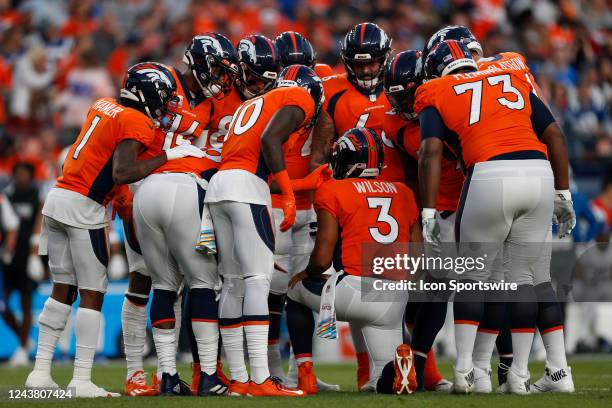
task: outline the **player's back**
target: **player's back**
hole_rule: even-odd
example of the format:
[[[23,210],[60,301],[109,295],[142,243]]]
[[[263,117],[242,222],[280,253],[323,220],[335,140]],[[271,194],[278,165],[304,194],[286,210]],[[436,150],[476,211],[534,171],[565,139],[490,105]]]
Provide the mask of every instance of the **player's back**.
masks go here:
[[[458,137],[463,161],[467,167],[502,155],[520,152],[533,152],[533,156],[545,158],[547,148],[538,139],[533,129],[531,121],[531,104],[530,100],[531,86],[521,74],[515,71],[501,70],[496,67],[489,67],[488,70],[451,75],[431,80],[417,89],[415,111],[420,114],[425,108],[434,107],[442,118],[445,126]]]
[[[339,180],[332,180],[325,183],[318,189],[315,195],[315,210],[323,209],[327,211],[337,219],[340,227],[340,234],[336,249],[334,260],[334,266],[337,270],[342,269],[349,274],[362,276],[367,269],[362,269],[362,250],[364,244],[389,244],[410,242],[412,226],[417,222],[418,212],[413,194],[407,186],[402,183],[374,179],[354,178]],[[363,265],[366,268],[372,265]]]
[[[503,52],[493,56],[480,58],[477,62],[479,70],[485,70],[492,66],[504,70],[509,70],[518,72],[523,75],[531,85],[535,93],[541,98],[541,93],[527,64],[525,57],[519,53],[515,52]]]
[[[109,194],[114,186],[112,175],[112,162],[115,149],[120,142],[127,139],[133,139],[146,146],[153,142],[154,134],[154,127],[152,121],[144,114],[134,109],[123,106],[111,98],[101,98],[95,102],[89,110],[81,132],[67,154],[63,167],[63,174],[58,180],[56,187],[74,191],[90,198],[100,204],[105,205],[109,199]]]

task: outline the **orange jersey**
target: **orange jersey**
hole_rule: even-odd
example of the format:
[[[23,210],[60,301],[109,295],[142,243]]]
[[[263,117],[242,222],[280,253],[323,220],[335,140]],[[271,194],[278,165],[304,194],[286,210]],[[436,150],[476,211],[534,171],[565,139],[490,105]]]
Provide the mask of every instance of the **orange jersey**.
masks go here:
[[[306,89],[299,87],[281,87],[272,90],[262,95],[244,102],[237,110],[231,123],[228,135],[222,150],[222,160],[220,170],[239,169],[245,170],[267,181],[270,174],[269,170],[261,151],[261,136],[273,116],[282,108],[286,106],[296,106],[302,109],[304,113],[304,119],[300,126],[298,132],[305,132],[303,127],[310,122],[314,114],[314,101]],[[291,138],[284,151],[291,147],[290,145],[294,138]]]
[[[479,70],[485,70],[492,66],[496,67],[503,70],[510,70],[520,72],[530,84],[534,93],[539,97],[542,98],[542,93],[537,85],[524,57],[520,53],[512,52],[503,52],[491,57],[480,58],[477,62]]]
[[[310,172],[311,146],[313,128],[308,132],[300,132],[292,134],[290,139],[286,146],[284,155],[286,168],[291,179],[300,179],[306,177]],[[310,191],[299,191],[294,193],[296,202],[296,209],[301,210],[306,210],[310,208],[312,200]],[[272,194],[272,206],[275,208],[282,208],[282,202],[279,194]]]
[[[314,68],[315,73],[321,78],[326,78],[324,77],[335,75],[335,73],[333,69],[327,64],[319,63],[317,63]]]
[[[145,159],[159,155],[163,152],[187,141],[193,142],[200,137],[205,126],[208,125],[211,109],[211,104],[209,100],[198,99],[194,99],[188,89],[183,76],[174,68],[168,68],[172,74],[177,86],[177,94],[182,100],[181,112],[175,116],[173,123],[167,131],[157,128],[155,132],[155,140],[146,152],[138,158]],[[193,157],[185,157],[178,159],[169,161],[153,171],[152,173],[170,172],[190,172],[198,174],[208,169],[208,164],[206,160]]]
[[[211,99],[211,114],[208,126],[203,135],[200,141],[204,147],[222,148],[224,142],[225,142],[233,115],[238,108],[244,101],[234,86],[229,94],[221,100]]]
[[[443,153],[440,182],[436,208],[439,211],[456,211],[461,191],[465,177],[461,169],[457,158],[449,148],[445,146]],[[420,148],[420,129],[417,121],[405,120],[399,115],[389,115],[385,117],[384,129],[387,136],[394,144],[398,149],[404,152],[414,161],[414,165],[418,166],[418,152]]]
[[[316,191],[314,206],[317,211],[324,210],[328,212],[337,219],[340,229],[339,238],[335,248],[334,265],[336,270],[342,269],[347,274],[359,276],[368,275],[371,265],[362,265],[362,248],[364,244],[386,244],[410,242],[412,226],[418,221],[418,209],[412,192],[405,184],[374,179],[347,178],[349,179],[327,181]]]
[[[381,178],[388,181],[405,182],[405,173],[401,155],[390,140],[383,134],[383,128],[385,113],[391,109],[386,96],[382,91],[382,85],[376,94],[367,95],[360,92],[347,78],[347,74],[339,74],[324,78],[323,82],[325,97],[323,109],[329,114],[333,122],[337,136],[343,135],[346,131],[356,127],[366,127],[375,131],[382,139],[384,147],[384,165]]]
[[[88,197],[102,205],[106,205],[110,198],[111,191],[115,186],[112,177],[112,162],[115,149],[121,141],[131,139],[138,141],[143,145],[143,149],[154,141],[155,136],[153,123],[146,115],[134,109],[122,106],[112,98],[101,98],[96,101],[89,110],[83,127],[78,137],[69,150],[63,165],[63,174],[58,180],[56,186],[65,189],[74,191]]]
[[[434,107],[440,115],[446,128],[458,136],[463,162],[467,168],[504,154],[523,151],[534,151],[546,155],[546,147],[538,139],[532,127],[530,95],[532,88],[523,75],[517,71],[502,70],[493,66],[484,71],[457,74],[434,79],[420,86],[417,90],[414,111],[420,114],[424,108]]]

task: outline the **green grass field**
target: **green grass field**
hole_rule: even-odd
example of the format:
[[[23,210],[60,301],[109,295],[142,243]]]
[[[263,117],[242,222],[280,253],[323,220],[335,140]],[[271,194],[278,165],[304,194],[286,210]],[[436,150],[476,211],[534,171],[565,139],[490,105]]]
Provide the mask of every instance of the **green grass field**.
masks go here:
[[[202,399],[191,397],[177,397],[123,398],[87,400],[9,400],[8,389],[21,389],[29,370],[25,368],[20,369],[0,368],[0,406],[10,406],[18,404],[29,407],[50,406],[91,407],[141,407],[145,404],[154,404],[165,408],[203,406],[208,408],[223,407],[284,407],[311,408],[328,407],[341,408],[378,407],[423,406],[463,408],[484,407],[490,408],[517,407],[578,407],[582,408],[597,407],[612,407],[612,358],[576,358],[571,362],[573,375],[577,391],[574,395],[535,395],[526,397],[505,395],[479,395],[461,396],[430,392],[409,396],[397,396],[366,394],[356,392],[354,380],[355,376],[355,367],[351,364],[319,364],[316,369],[319,376],[327,382],[340,384],[345,391],[337,393],[322,393],[302,399],[268,398],[236,398],[222,397]],[[109,390],[121,391],[125,372],[124,366],[118,362],[105,365],[96,364],[93,374],[94,381]],[[69,364],[54,369],[53,374],[55,380],[61,385],[67,385],[71,377],[72,368]],[[534,381],[542,374],[543,364],[534,363],[530,367]],[[451,366],[449,362],[439,364],[447,379],[451,377]],[[181,366],[180,371],[185,379],[190,380],[190,367]]]

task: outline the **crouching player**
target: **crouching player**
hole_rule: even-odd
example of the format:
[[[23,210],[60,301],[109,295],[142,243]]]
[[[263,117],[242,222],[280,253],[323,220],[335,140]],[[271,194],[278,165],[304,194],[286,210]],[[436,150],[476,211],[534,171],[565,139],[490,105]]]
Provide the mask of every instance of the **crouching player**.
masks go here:
[[[408,296],[407,292],[397,292],[395,302],[363,302],[361,289],[362,279],[371,279],[362,275],[362,244],[388,244],[421,240],[417,208],[414,197],[408,187],[401,183],[380,181],[375,180],[383,168],[384,152],[382,142],[373,130],[366,128],[354,128],[345,133],[333,146],[331,162],[335,180],[324,183],[316,192],[314,205],[318,220],[318,228],[314,250],[306,269],[290,279],[287,309],[289,330],[298,365],[298,387],[307,393],[316,390],[316,378],[312,366],[312,344],[309,337],[313,329],[310,317],[312,310],[319,311],[325,281],[322,276],[334,261],[334,268],[340,272],[331,279],[336,279],[334,306],[339,320],[350,322],[361,330],[369,356],[370,380],[364,389],[382,392],[413,392],[416,388],[416,378],[412,364],[413,358],[411,349],[402,343],[402,327],[403,315]],[[389,364],[392,359],[396,364]]]

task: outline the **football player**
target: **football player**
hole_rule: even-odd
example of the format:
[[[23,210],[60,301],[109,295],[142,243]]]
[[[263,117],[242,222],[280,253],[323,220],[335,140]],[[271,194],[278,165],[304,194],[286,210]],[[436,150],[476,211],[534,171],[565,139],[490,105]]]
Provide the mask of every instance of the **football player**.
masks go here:
[[[261,96],[248,100],[238,108],[230,125],[228,137],[223,147],[221,166],[209,184],[206,197],[215,227],[218,250],[223,269],[223,282],[219,308],[221,333],[226,357],[231,374],[230,395],[272,396],[302,396],[302,391],[285,387],[268,372],[267,349],[269,314],[267,302],[273,265],[274,237],[270,210],[271,200],[268,180],[271,175],[282,191],[283,214],[282,231],[290,229],[295,222],[296,212],[294,190],[315,188],[319,178],[320,170],[311,180],[291,182],[285,166],[283,148],[290,148],[295,139],[291,134],[306,135],[315,124],[323,101],[323,91],[320,79],[309,67],[294,65],[283,69],[277,81],[277,87]],[[244,361],[243,334],[246,338],[251,371],[250,382]]]
[[[282,204],[281,195],[272,194],[272,202],[275,231],[275,263],[284,270],[273,269],[268,303],[270,316],[268,347],[268,359],[270,371],[272,375],[285,380],[279,345],[281,317],[285,304],[288,280],[296,273],[304,269],[314,245],[313,236],[316,226],[316,215],[312,207],[312,195],[310,191],[295,192],[297,214],[295,223],[291,229],[284,232],[279,231],[282,218]],[[326,157],[326,150],[323,143],[315,143],[315,148],[320,150],[313,153],[313,140],[326,140],[329,129],[328,123],[320,118],[306,137],[298,137],[292,147],[285,152],[285,162],[289,176],[293,179],[300,179],[307,176],[311,170],[324,163],[313,162],[312,158]],[[278,48],[282,66],[286,67],[295,64],[311,67],[320,77],[329,73],[332,69],[324,64],[317,64],[314,50],[310,42],[297,32],[287,31],[279,35],[274,42]],[[293,357],[290,362],[289,375],[292,382],[297,383],[297,368]],[[339,390],[338,385],[330,385],[318,379],[319,390]]]
[[[107,272],[108,252],[105,228],[107,224],[106,207],[112,196],[116,185],[138,181],[168,161],[187,156],[201,156],[203,152],[188,146],[180,146],[144,160],[137,159],[139,152],[154,141],[155,125],[169,114],[167,105],[173,99],[176,88],[173,78],[152,63],[142,63],[129,68],[118,100],[103,98],[96,101],[90,109],[80,135],[72,146],[64,163],[63,174],[49,194],[43,208],[43,239],[40,246],[42,254],[49,253],[49,264],[54,283],[51,296],[47,300],[39,319],[40,329],[35,367],[26,380],[26,388],[58,388],[50,375],[51,364],[57,341],[65,326],[77,294],[81,297],[76,319],[76,350],[73,378],[68,386],[74,389],[77,397],[119,396],[95,385],[91,380],[91,370],[100,332],[101,308],[107,285]]]
[[[175,146],[190,142],[198,137],[209,120],[212,100],[220,99],[229,91],[238,72],[237,62],[232,44],[223,36],[213,33],[207,33],[193,38],[186,50],[183,60],[187,67],[182,73],[174,68],[168,68],[176,84],[181,104],[180,113],[175,115],[172,120],[165,124],[165,129],[157,129],[155,141],[141,156],[145,158],[157,155]],[[160,366],[153,382],[153,387],[147,386],[144,374],[142,359],[146,330],[146,308],[151,287],[151,278],[142,255],[141,247],[136,235],[133,221],[131,217],[123,217],[127,243],[126,248],[130,270],[129,287],[125,297],[122,309],[122,321],[126,358],[128,366],[125,394],[133,396],[144,396],[158,393],[163,370]],[[201,372],[198,358],[197,347],[192,350],[194,357],[192,382],[192,392],[197,393]],[[203,161],[186,159],[167,171],[193,166],[193,170],[197,172],[199,164]],[[174,313],[176,320],[175,332],[180,333],[181,311],[181,302],[178,298],[174,304]],[[113,207],[125,207],[125,203],[120,203],[115,199]],[[185,318],[189,318],[191,312],[187,309]],[[132,189],[137,191],[137,186],[133,185]],[[146,234],[144,239],[151,239]],[[125,200],[131,204],[131,199]]]
[[[417,191],[418,154],[420,139],[418,118],[413,109],[415,93],[422,80],[422,66],[421,51],[405,51],[396,55],[386,66],[384,82],[384,91],[393,109],[385,115],[384,128],[385,133],[398,149],[406,154],[406,164],[409,174],[415,175],[407,180]],[[444,324],[446,314],[448,297],[441,296],[422,302],[410,302],[405,317],[408,328],[411,332],[411,345],[415,358],[415,370],[420,390],[433,390],[448,391],[451,383],[443,378],[439,371],[431,348],[437,334]],[[441,233],[441,242],[454,242],[454,228],[455,214],[464,178],[455,155],[449,148],[445,148],[442,163],[442,172],[439,193],[436,205]],[[449,296],[451,293],[439,294]]]
[[[338,320],[352,322],[363,334],[365,347],[368,351],[371,381],[362,390],[396,392],[412,392],[416,387],[411,349],[402,343],[402,317],[408,296],[406,291],[397,292],[395,299],[375,302],[363,301],[362,287],[372,285],[373,279],[370,272],[363,271],[362,250],[364,243],[383,245],[399,242],[422,241],[418,220],[418,211],[413,194],[404,183],[377,181],[384,164],[384,150],[381,141],[373,130],[366,128],[354,128],[346,132],[334,145],[331,158],[334,180],[323,183],[315,193],[315,206],[318,222],[315,246],[307,267],[291,279],[287,309],[293,318],[288,320],[290,336],[299,367],[298,385],[306,393],[316,393],[317,387],[312,363],[311,320],[312,311],[319,311],[324,296],[329,296],[330,307],[335,308]],[[383,375],[383,368],[391,361],[395,362],[398,381],[393,386],[389,380],[387,385],[378,381]],[[333,263],[336,271],[326,282],[323,275]],[[402,374],[407,386],[410,375],[410,387],[402,391]],[[393,364],[389,365],[393,374]]]
[[[563,136],[546,105],[532,92],[532,84],[517,71],[495,68],[477,72],[478,67],[466,45],[456,40],[447,40],[435,45],[425,60],[425,75],[429,81],[417,89],[415,108],[421,124],[421,155],[419,161],[419,183],[423,205],[422,217],[424,239],[435,246],[440,240],[435,207],[440,175],[440,160],[444,142],[460,145],[462,159],[468,175],[461,196],[455,229],[458,242],[483,242],[504,244],[504,257],[521,250],[520,257],[513,257],[505,279],[518,285],[513,297],[517,302],[509,309],[514,357],[508,376],[508,391],[518,394],[528,394],[529,374],[527,364],[537,318],[534,271],[546,245],[550,221],[554,215],[560,226],[560,236],[568,234],[575,224],[575,216],[568,190],[568,175],[567,156]],[[474,384],[473,352],[477,329],[483,313],[483,290],[457,292],[454,305],[455,335],[458,354],[454,372],[454,392],[470,393]],[[487,261],[484,269],[467,271],[459,278],[465,282],[481,282],[490,279],[491,263],[497,256]]]
[[[543,377],[534,384],[532,391],[537,392],[559,391],[564,393],[574,389],[569,376],[563,375],[571,368],[567,367],[563,329],[563,314],[551,283],[550,272],[551,248],[548,244],[536,267],[535,289],[538,300],[538,313],[537,326],[545,346],[547,357],[547,368]],[[495,341],[501,361],[498,368],[499,392],[506,392],[508,388],[505,380],[508,368],[512,361],[512,351],[510,331],[507,325],[507,311],[504,303],[491,301],[499,297],[491,291],[485,305],[485,311],[477,335],[474,352],[475,378],[474,390],[478,392],[491,392],[490,374],[490,361]],[[468,28],[463,26],[446,26],[431,37],[425,49],[425,53],[434,46],[445,39],[453,39],[461,42],[467,46],[478,65],[479,70],[485,70],[491,67],[515,71],[529,82],[535,95],[544,101],[540,90],[523,56],[515,52],[503,52],[490,57],[484,57],[482,46]],[[552,240],[552,228],[550,228],[547,242]]]
[[[216,375],[218,338],[217,311],[214,289],[217,274],[215,257],[204,257],[192,250],[192,246],[199,235],[198,223],[203,211],[203,199],[207,182],[216,168],[220,157],[209,148],[206,152],[208,160],[185,158],[161,167],[144,181],[135,193],[134,208],[135,223],[144,258],[151,275],[153,289],[153,299],[151,307],[151,319],[156,347],[161,367],[161,379],[160,390],[162,394],[183,393],[184,389],[176,371],[176,316],[173,309],[183,277],[189,294],[185,312],[194,335],[198,359],[194,367],[199,369],[194,377],[198,378],[197,395],[223,394],[226,390]],[[185,60],[192,75],[184,76],[175,69],[168,69],[178,82],[177,91],[185,107],[174,119],[167,132],[158,134],[147,154],[154,154],[177,145],[189,144],[200,135],[203,126],[209,119],[210,105],[206,102],[212,98],[221,97],[230,90],[239,71],[237,55],[230,41],[220,34],[207,33],[195,37],[185,52]],[[175,220],[178,206],[181,217]],[[157,200],[150,199],[157,196]]]

